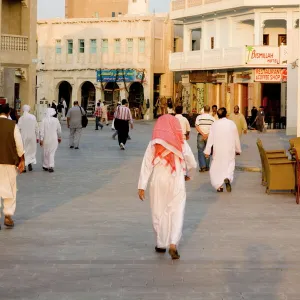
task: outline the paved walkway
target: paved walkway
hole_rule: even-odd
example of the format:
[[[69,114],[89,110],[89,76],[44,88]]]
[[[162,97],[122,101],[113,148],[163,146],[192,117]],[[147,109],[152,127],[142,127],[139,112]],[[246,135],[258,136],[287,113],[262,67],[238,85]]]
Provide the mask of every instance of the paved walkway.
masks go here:
[[[64,140],[57,153],[55,173],[51,174],[41,171],[40,162],[35,168],[34,172],[20,175],[17,212],[15,229],[0,231],[0,299],[53,300],[99,300],[103,299],[150,300],[181,299],[216,300],[300,300],[300,261],[299,257],[300,235],[300,207],[296,205],[294,195],[266,195],[260,184],[260,173],[237,172],[232,194],[216,194],[210,186],[208,174],[198,174],[193,182],[188,183],[188,198],[182,243],[180,249],[182,259],[173,263],[168,256],[154,254],[154,238],[152,230],[149,203],[139,201],[136,194],[138,175],[143,153],[151,135],[152,123],[141,123],[136,126],[126,151],[119,151],[116,141],[111,140],[111,131],[108,127],[96,133],[91,126],[85,130],[80,150],[76,151],[68,149],[67,130],[63,133]],[[245,163],[258,163],[255,141],[256,135],[252,132],[244,140],[244,156],[238,159]],[[287,140],[282,134],[276,135],[263,135],[264,142],[277,141],[274,147],[286,144]],[[195,134],[193,134],[191,143],[195,149]]]

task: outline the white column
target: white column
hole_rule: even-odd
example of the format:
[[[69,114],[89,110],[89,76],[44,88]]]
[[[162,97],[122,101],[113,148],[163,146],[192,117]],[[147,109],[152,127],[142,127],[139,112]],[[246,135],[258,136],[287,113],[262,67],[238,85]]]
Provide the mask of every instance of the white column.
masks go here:
[[[254,28],[254,44],[257,46],[263,45],[262,44],[263,30],[264,24],[261,19],[259,11],[255,13]]]
[[[297,95],[296,99],[297,113],[297,137],[300,137],[300,104],[299,106],[300,100],[300,94],[299,90],[300,86],[299,87],[299,82],[297,79]],[[300,67],[298,67],[298,80],[300,77]],[[300,42],[300,25],[298,29],[299,40]],[[298,55],[299,55],[299,51],[300,49],[298,49]],[[299,66],[299,62],[298,60],[298,64]],[[297,57],[299,58],[299,56]]]
[[[220,45],[220,21],[221,20],[217,19],[215,21],[215,31],[216,29],[215,33],[216,31],[215,40],[215,48],[218,49],[223,45]]]
[[[191,47],[192,33],[190,29],[189,29],[187,25],[184,25],[184,30],[183,35],[184,33],[183,40],[183,51],[186,52],[191,51]]]
[[[233,25],[234,23],[231,17],[229,17],[228,20],[229,27],[228,34],[228,47],[232,47],[233,35],[233,27],[234,29]]]

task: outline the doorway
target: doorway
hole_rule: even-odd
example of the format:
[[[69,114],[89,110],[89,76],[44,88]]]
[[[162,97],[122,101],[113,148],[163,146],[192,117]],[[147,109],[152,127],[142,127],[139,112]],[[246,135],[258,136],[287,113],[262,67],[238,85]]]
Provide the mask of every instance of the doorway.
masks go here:
[[[59,102],[62,98],[65,99],[67,106],[67,111],[68,109],[70,106],[71,99],[72,95],[72,87],[70,83],[66,81],[64,81],[60,83],[59,88],[58,95],[58,99],[57,103],[59,103]],[[67,112],[66,110],[66,114]]]
[[[95,108],[96,92],[95,86],[89,81],[85,81],[87,82],[84,82],[81,88],[81,104],[84,109],[87,113],[87,116],[93,116]]]
[[[131,84],[129,92],[129,106],[132,108],[139,108],[142,103],[143,103],[144,99],[144,89],[142,84],[138,82],[135,82]]]
[[[279,83],[263,83],[262,86],[262,101],[261,105],[264,107],[266,118],[266,122],[272,124],[274,129],[274,124],[279,122],[281,110],[281,84]]]
[[[112,107],[116,106],[118,101],[120,101],[120,95],[119,86],[117,83],[113,82],[108,82],[105,87],[104,96],[105,103]]]

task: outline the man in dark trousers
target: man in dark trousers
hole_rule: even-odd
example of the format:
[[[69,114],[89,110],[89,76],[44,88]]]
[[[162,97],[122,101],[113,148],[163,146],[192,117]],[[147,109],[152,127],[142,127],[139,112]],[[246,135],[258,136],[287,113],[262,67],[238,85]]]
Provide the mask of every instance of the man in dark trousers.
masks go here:
[[[14,227],[14,222],[12,218],[15,212],[16,206],[16,202],[17,182],[16,184],[17,171],[20,173],[24,172],[25,166],[24,149],[21,135],[18,127],[14,121],[8,119],[10,111],[9,105],[2,105],[0,113],[0,187],[0,201],[3,200],[4,225],[11,228]]]
[[[115,113],[115,119],[114,124],[115,128],[118,132],[118,139],[119,145],[121,150],[125,150],[125,145],[127,141],[128,137],[129,129],[129,122],[131,126],[131,129],[133,129],[133,121],[131,112],[129,108],[128,107],[128,101],[125,99],[122,100],[122,105],[118,107]]]

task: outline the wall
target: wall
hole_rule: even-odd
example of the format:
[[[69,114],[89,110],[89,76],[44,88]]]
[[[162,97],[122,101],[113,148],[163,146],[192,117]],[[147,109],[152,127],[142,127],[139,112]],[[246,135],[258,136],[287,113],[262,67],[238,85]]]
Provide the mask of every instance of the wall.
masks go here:
[[[112,12],[115,12],[117,17],[119,12],[123,15],[127,14],[128,10],[128,0],[113,0],[115,1],[107,0],[66,0],[66,5],[65,14],[66,18],[83,18],[102,17],[100,18],[107,17],[112,17]]]
[[[254,27],[252,24],[248,23],[235,22],[233,28],[233,33],[232,46],[235,47],[239,47],[247,45],[253,45],[254,43]]]
[[[229,20],[226,18],[222,18],[224,19],[220,19],[219,23],[220,29],[220,34],[219,41],[220,47],[227,48],[225,47],[229,47],[229,37],[230,31]]]
[[[21,35],[21,17],[22,5],[20,0],[2,0],[2,17],[1,24],[2,26],[1,33],[16,35]]]

